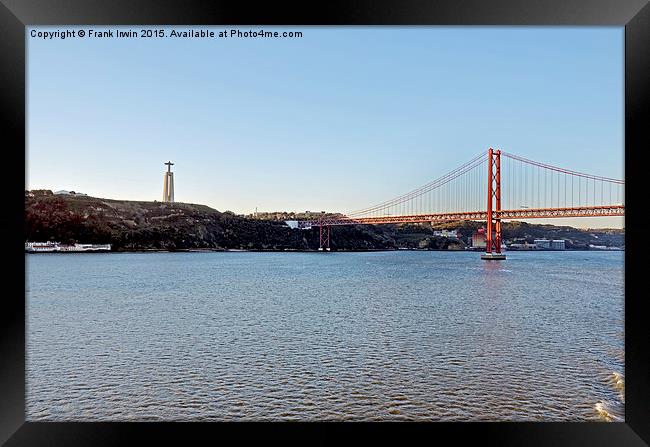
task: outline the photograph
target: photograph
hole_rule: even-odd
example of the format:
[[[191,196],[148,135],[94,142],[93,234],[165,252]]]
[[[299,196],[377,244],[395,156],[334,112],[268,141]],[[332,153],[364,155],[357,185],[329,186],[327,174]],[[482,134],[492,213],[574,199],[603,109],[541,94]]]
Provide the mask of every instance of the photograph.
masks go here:
[[[485,26],[123,25],[29,25],[25,27],[25,421],[30,422],[270,421],[397,422],[626,422],[625,263],[625,26]]]

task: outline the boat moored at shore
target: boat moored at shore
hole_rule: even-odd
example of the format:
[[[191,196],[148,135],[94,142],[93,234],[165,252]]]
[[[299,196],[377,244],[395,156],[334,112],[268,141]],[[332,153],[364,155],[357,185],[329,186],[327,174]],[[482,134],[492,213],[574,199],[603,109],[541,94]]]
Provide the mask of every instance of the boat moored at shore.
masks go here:
[[[25,242],[25,252],[32,253],[64,252],[104,252],[111,251],[111,244],[82,244],[76,243],[71,245],[48,241],[49,242]]]

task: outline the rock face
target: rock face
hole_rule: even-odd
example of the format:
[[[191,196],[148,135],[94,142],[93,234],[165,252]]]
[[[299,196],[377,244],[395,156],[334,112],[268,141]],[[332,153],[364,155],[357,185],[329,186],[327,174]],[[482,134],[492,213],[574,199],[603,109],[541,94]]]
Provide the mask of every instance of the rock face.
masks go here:
[[[111,243],[114,250],[136,250],[237,249],[260,250],[316,250],[319,245],[318,227],[309,230],[291,229],[281,220],[262,220],[238,216],[230,212],[220,212],[204,205],[176,203],[171,206],[158,202],[124,201],[81,196],[60,196],[43,190],[25,192],[25,240],[34,241],[54,240],[63,243]],[[438,225],[419,224],[331,227],[331,249],[336,250],[380,250],[404,248],[431,250],[462,250],[474,230],[483,224],[478,222],[452,222]],[[624,246],[624,230],[585,230],[549,225],[535,225],[519,222],[503,222],[503,240],[514,239],[532,241],[536,238],[564,239],[568,248],[587,248],[589,244]],[[459,229],[460,240],[434,236],[431,231],[435,229]]]

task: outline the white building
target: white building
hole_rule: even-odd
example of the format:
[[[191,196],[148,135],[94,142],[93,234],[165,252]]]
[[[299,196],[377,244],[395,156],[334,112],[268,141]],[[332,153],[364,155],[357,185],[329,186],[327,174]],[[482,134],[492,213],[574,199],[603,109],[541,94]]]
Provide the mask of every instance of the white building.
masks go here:
[[[458,230],[434,230],[433,233],[434,236],[449,238],[458,238],[459,234],[458,235]]]
[[[286,225],[293,229],[298,229],[307,230],[311,229],[311,225],[294,220],[288,220],[284,222],[286,223]]]
[[[565,241],[563,240],[552,240],[551,243],[551,249],[556,250],[565,250]]]
[[[510,244],[509,249],[512,250],[526,250],[526,251],[530,250],[534,250],[537,248],[535,244],[529,244],[526,242],[522,243],[514,243]]]

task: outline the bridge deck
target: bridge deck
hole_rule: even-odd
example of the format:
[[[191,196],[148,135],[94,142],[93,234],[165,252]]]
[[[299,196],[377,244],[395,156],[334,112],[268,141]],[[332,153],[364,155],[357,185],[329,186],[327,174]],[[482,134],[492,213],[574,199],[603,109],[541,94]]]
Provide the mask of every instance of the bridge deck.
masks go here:
[[[379,216],[352,218],[348,217],[332,218],[318,220],[298,221],[299,228],[314,226],[368,225],[379,224],[390,224],[436,222],[464,220],[487,220],[487,211],[471,211],[469,212],[462,212],[431,214],[424,214],[393,216]],[[546,218],[579,217],[620,216],[624,216],[625,205],[611,205],[609,206],[602,206],[559,208],[527,208],[508,210],[493,211],[493,219],[523,219]]]

